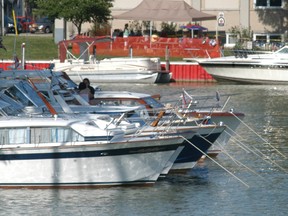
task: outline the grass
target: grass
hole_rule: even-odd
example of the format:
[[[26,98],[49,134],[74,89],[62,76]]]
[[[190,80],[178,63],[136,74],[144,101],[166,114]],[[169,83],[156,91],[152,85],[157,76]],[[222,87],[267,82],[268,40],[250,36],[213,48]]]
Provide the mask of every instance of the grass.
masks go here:
[[[5,49],[0,49],[0,59],[13,59],[15,52],[17,56],[20,60],[22,53],[21,47],[22,43],[25,43],[25,50],[26,60],[48,60],[57,59],[58,57],[58,45],[54,43],[54,38],[50,36],[41,35],[37,36],[36,35],[30,36],[25,36],[25,34],[20,34],[19,36],[15,37],[15,35],[11,35],[2,37],[3,39],[2,43],[8,51],[3,50]],[[96,57],[100,59],[103,58],[107,58],[112,57],[114,56],[100,56],[100,55]]]
[[[20,60],[22,53],[21,47],[22,43],[25,43],[25,50],[26,60],[51,60],[57,58],[58,58],[58,48],[57,44],[55,44],[53,37],[43,36],[27,36],[27,37],[20,35],[15,37],[15,35],[10,35],[6,36],[2,36],[2,43],[8,51],[3,50],[5,49],[0,49],[0,59],[13,59],[14,54],[16,54]]]

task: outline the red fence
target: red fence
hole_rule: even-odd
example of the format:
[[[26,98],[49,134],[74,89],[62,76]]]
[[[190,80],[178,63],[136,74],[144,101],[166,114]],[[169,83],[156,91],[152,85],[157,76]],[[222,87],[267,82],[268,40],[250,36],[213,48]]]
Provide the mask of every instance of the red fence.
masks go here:
[[[132,48],[134,56],[164,57],[165,57],[166,49],[169,48],[170,57],[177,57],[181,58],[198,57],[206,58],[209,57],[213,58],[218,57],[221,55],[219,47],[215,40],[206,39],[184,38],[171,38],[153,37],[147,37],[143,36],[139,37],[131,37],[125,38],[121,37],[117,37],[110,41],[96,43],[97,54],[103,55],[122,56],[129,56],[129,49]],[[73,54],[80,54],[79,44],[76,43],[72,43],[72,50]],[[77,36],[80,38],[86,38],[83,36]],[[92,46],[89,52],[92,53]]]
[[[46,69],[49,68],[50,64],[50,62],[48,61],[27,61],[25,65],[25,69],[34,70]],[[13,61],[4,61],[0,62],[0,68],[4,70],[10,70],[15,68],[15,62]]]

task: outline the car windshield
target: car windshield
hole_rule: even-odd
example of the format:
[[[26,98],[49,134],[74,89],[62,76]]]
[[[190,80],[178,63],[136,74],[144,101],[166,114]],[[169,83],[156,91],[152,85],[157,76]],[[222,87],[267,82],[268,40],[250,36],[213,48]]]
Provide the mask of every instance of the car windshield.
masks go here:
[[[40,23],[50,22],[51,21],[47,18],[41,18],[36,21]]]

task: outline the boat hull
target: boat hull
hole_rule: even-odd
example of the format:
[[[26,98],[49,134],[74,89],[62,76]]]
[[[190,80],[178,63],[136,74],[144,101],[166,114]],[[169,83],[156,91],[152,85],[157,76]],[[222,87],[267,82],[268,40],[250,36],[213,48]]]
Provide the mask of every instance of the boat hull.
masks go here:
[[[158,73],[154,72],[140,73],[136,71],[129,73],[126,71],[120,72],[119,70],[118,72],[112,71],[113,72],[106,71],[102,72],[90,71],[74,71],[62,70],[75,82],[81,82],[84,78],[88,78],[92,83],[97,83],[101,82],[110,83],[115,83],[119,82],[124,83],[142,83],[147,84],[156,83],[156,81],[160,75]]]
[[[204,111],[194,111],[188,114],[193,117],[203,118],[206,116],[210,116],[211,119],[209,120],[211,123],[220,124],[224,124],[226,127],[225,131],[218,137],[217,142],[218,143],[219,143],[223,146],[227,144],[231,137],[232,136],[234,135],[236,130],[241,123],[242,120],[244,119],[245,115],[244,113],[223,111],[216,111],[218,110],[212,112]],[[189,121],[185,122],[189,125]],[[191,123],[195,124],[192,122],[191,122]]]
[[[200,64],[216,81],[223,82],[235,82],[257,84],[288,84],[288,74],[287,70],[288,68],[288,64],[278,63],[269,64],[265,65],[260,65],[259,62],[251,62],[247,63],[241,62],[229,62],[231,63],[223,62],[216,62],[210,61],[212,62],[201,62]]]
[[[61,62],[54,60],[54,71],[62,71],[68,74],[71,79],[76,82],[81,82],[84,78],[88,78],[92,82],[99,82],[114,83],[118,82],[125,83],[166,83],[170,82],[171,77],[171,73],[166,71],[161,71],[161,64],[159,58],[113,58],[109,59],[104,59],[99,61],[93,60],[86,62],[78,60],[79,61],[69,61]]]
[[[66,145],[61,144],[58,146],[45,146],[42,144],[32,147],[21,147],[3,146],[0,153],[0,168],[1,172],[0,181],[0,187],[16,188],[23,187],[43,188],[52,187],[62,187],[66,188],[122,185],[133,184],[153,184],[158,178],[160,174],[181,143],[183,142],[181,138],[166,138],[159,141],[137,141],[121,143],[99,144],[86,143],[83,145],[74,145],[70,143]]]
[[[207,153],[207,151],[212,145],[215,141],[222,133],[225,129],[227,127],[221,126],[213,126],[211,127],[201,127],[194,131],[197,134],[190,139],[189,139],[184,142],[184,148],[180,153],[171,169],[171,172],[176,172],[181,170],[185,170],[193,168],[197,162],[201,157]]]

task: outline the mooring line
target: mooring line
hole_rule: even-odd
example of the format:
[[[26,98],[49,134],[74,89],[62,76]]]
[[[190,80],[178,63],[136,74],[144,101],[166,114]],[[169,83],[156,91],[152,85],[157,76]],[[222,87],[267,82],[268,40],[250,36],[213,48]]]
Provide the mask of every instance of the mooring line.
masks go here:
[[[273,146],[273,145],[263,138],[255,131],[243,121],[239,118],[232,112],[230,113],[234,116],[249,129],[259,137],[259,138],[263,140],[265,144],[267,144],[276,151],[283,157],[286,159],[287,159],[287,156],[286,156],[281,152]]]
[[[207,157],[223,169],[231,175],[240,182],[244,185],[249,188],[249,185],[242,180],[238,177],[235,175],[230,171],[219,163],[204,152],[200,149],[187,139],[185,137],[181,136],[182,138],[190,144],[204,155]]]
[[[251,172],[258,176],[259,177],[263,179],[266,179],[254,170],[246,165],[240,161],[236,159],[230,154],[228,152],[223,145],[219,144],[221,152],[222,153],[223,153],[231,159],[236,165],[245,167],[247,169]]]
[[[240,165],[244,167],[249,170],[249,171],[262,178],[264,177],[261,176],[255,171],[251,168],[246,165],[240,161],[236,159],[229,154],[223,146],[219,143],[220,147],[220,150],[225,152],[222,152],[229,157],[236,165],[240,166]],[[212,143],[204,137],[202,136],[203,139],[206,139],[204,140],[208,142],[212,145],[215,145]]]
[[[247,151],[252,153],[267,163],[270,164],[273,164],[280,168],[282,170],[286,172],[287,172],[287,170],[271,159],[270,159],[270,157],[268,161],[263,159],[263,156],[267,158],[269,157],[266,155],[258,149],[257,148],[257,152],[256,152],[252,149],[242,142],[238,140],[237,140],[231,136],[231,140],[229,141],[231,141],[241,148],[247,152]],[[229,134],[227,131],[223,131],[225,132]],[[256,150],[256,149],[254,146],[253,148]],[[260,154],[260,155],[258,154],[259,152]],[[233,141],[236,140],[235,142]],[[270,163],[269,162],[270,160]]]
[[[284,168],[277,163],[271,159],[268,157],[270,156],[268,156],[263,153],[258,149],[254,148],[255,150],[256,151],[260,153],[261,155],[265,157],[266,158],[262,160],[267,161],[265,159],[269,160],[266,162],[270,162],[269,161],[276,166],[286,173],[288,173],[288,170]]]

